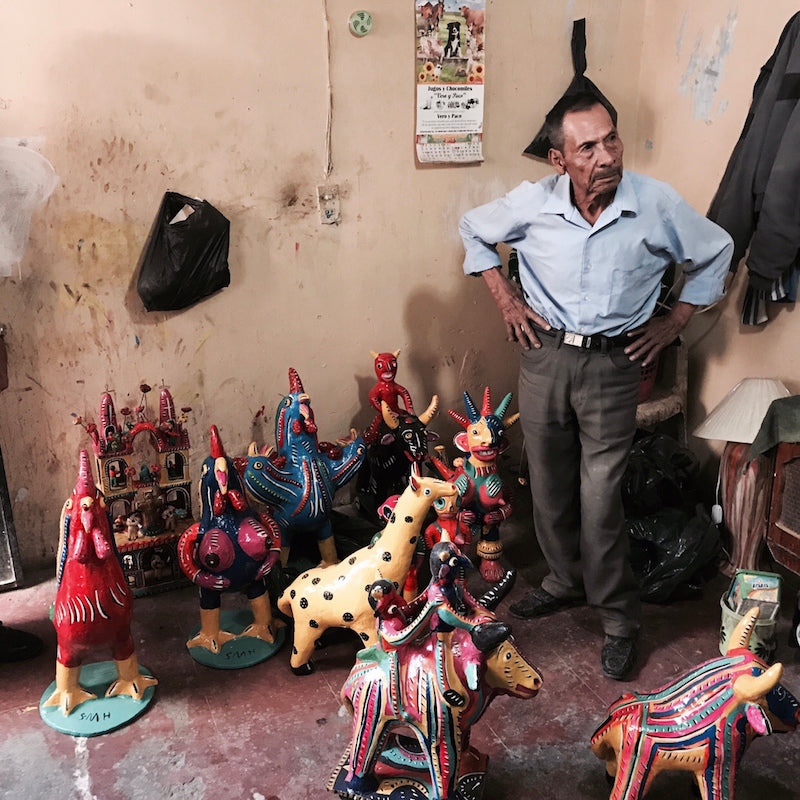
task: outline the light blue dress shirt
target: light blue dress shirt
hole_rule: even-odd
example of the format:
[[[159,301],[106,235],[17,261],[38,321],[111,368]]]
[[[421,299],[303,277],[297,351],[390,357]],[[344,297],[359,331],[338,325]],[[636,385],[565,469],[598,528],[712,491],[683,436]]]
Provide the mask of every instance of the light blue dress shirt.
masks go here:
[[[731,237],[721,228],[693,209],[668,184],[626,170],[612,201],[593,226],[583,218],[571,199],[569,176],[552,175],[535,183],[525,181],[501,198],[465,213],[459,227],[466,251],[464,273],[476,274],[501,264],[496,247],[501,241],[517,249],[521,284],[527,304],[555,328],[588,335],[600,333],[613,337],[647,322],[659,297],[661,277],[671,263],[683,264],[685,282],[679,300],[695,305],[705,306],[721,298],[733,248]]]

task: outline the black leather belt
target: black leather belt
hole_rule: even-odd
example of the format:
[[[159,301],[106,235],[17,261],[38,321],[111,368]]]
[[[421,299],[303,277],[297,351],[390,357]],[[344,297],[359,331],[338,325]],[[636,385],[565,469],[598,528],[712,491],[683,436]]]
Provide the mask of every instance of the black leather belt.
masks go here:
[[[557,346],[566,345],[582,349],[606,352],[610,349],[624,347],[631,343],[632,339],[625,334],[610,337],[600,334],[586,335],[554,329],[546,330],[536,326],[535,331],[537,335],[542,334],[557,340]]]

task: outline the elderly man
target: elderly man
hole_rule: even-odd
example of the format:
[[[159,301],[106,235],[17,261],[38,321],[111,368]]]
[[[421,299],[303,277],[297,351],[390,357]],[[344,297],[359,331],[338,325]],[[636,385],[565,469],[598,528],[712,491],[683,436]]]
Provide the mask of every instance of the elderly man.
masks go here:
[[[557,173],[536,183],[524,182],[501,198],[466,213],[459,224],[466,251],[464,273],[482,275],[506,325],[508,337],[522,347],[519,383],[520,410],[530,471],[535,533],[550,570],[541,583],[510,608],[514,615],[528,619],[586,603],[598,610],[605,634],[600,663],[606,676],[623,681],[634,667],[640,616],[638,590],[630,565],[620,487],[634,433],[641,366],[651,363],[687,324],[696,308],[720,299],[733,245],[727,233],[691,208],[669,185],[622,169],[623,145],[606,107],[593,94],[576,94],[563,97],[546,117],[545,127],[551,146],[547,157]],[[679,300],[667,315],[653,316],[662,276],[671,263],[683,263],[685,282]],[[513,246],[518,253],[521,288],[503,277],[496,247],[500,241]]]

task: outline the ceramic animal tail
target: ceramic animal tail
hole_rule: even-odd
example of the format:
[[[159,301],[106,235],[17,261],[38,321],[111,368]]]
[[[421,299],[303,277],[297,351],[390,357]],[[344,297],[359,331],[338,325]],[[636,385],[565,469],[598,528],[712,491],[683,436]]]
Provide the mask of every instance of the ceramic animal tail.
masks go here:
[[[88,451],[81,450],[78,480],[72,493],[63,506],[60,527],[60,547],[53,621],[57,634],[56,689],[45,702],[44,706],[60,706],[65,715],[70,713],[81,703],[96,696],[80,688],[79,679],[81,666],[92,651],[99,648],[109,649],[117,669],[118,677],[107,690],[106,696],[126,694],[138,700],[142,698],[146,688],[158,684],[154,677],[140,674],[130,629],[133,605],[133,599],[120,566],[102,494],[98,492],[93,482]]]
[[[376,641],[375,619],[369,601],[368,588],[376,580],[383,578],[401,587],[405,580],[426,513],[436,498],[455,495],[456,488],[452,483],[419,476],[413,471],[407,487],[398,500],[391,518],[378,539],[339,564],[311,569],[299,576],[281,595],[277,605],[281,612],[294,618],[294,645],[291,658],[292,669],[297,674],[308,674],[314,669],[309,660],[316,641],[328,627],[346,627],[357,632],[366,646]]]

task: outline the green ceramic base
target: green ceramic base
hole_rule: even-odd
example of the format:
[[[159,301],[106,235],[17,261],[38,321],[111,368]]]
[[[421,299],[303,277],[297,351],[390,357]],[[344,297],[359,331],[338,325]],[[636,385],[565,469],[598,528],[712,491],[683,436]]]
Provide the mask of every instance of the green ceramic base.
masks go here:
[[[155,686],[148,686],[141,700],[137,700],[127,695],[104,696],[108,688],[117,678],[117,670],[114,661],[107,661],[84,665],[81,669],[79,680],[80,686],[98,697],[80,704],[69,714],[65,716],[59,706],[43,706],[56,689],[56,684],[54,680],[41,697],[39,707],[41,717],[47,725],[62,733],[74,736],[89,737],[105,734],[124,726],[144,712],[154,698]],[[151,671],[140,665],[139,672],[144,675],[151,675]]]
[[[231,640],[222,645],[219,654],[203,647],[186,648],[193,659],[202,665],[218,669],[242,669],[262,662],[273,656],[281,647],[285,638],[285,628],[281,627],[275,631],[275,641],[270,643],[258,638],[248,636]],[[246,609],[235,611],[222,611],[220,617],[220,627],[224,630],[238,635],[253,622],[252,613]],[[197,635],[200,630],[199,624],[190,633],[190,639]]]

